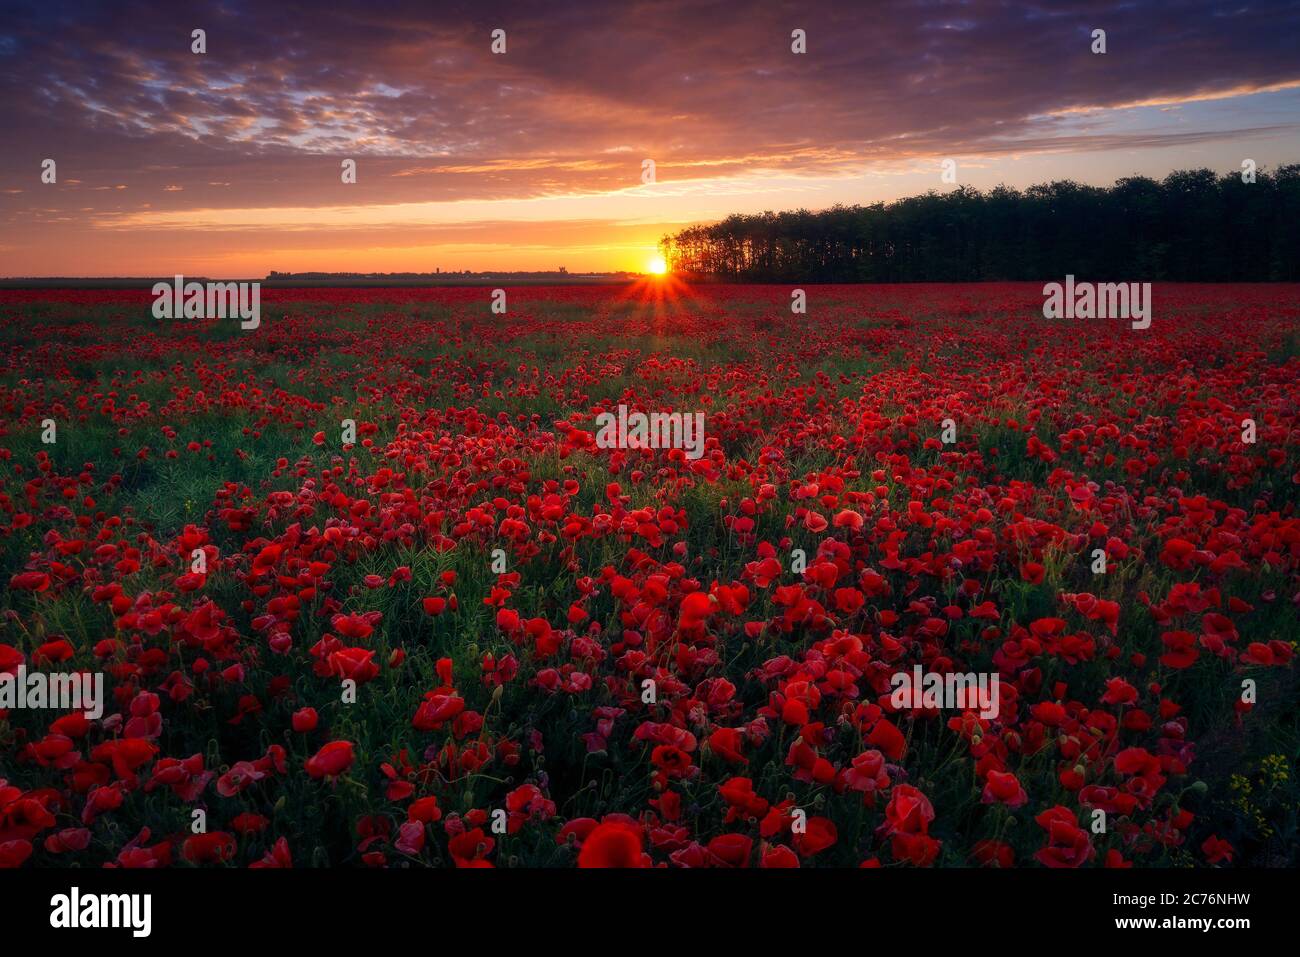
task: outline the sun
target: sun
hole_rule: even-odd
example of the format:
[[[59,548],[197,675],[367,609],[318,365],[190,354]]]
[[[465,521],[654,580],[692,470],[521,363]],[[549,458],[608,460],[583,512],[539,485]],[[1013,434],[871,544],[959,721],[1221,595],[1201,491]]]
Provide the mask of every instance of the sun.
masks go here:
[[[668,264],[662,255],[656,255],[649,260],[646,265],[646,271],[650,274],[661,276],[666,275],[669,270]]]

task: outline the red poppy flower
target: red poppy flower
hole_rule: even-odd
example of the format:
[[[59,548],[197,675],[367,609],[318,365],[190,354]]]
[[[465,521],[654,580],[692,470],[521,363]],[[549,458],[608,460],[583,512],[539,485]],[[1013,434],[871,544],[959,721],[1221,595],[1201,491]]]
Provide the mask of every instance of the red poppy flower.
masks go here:
[[[306,769],[311,778],[337,777],[345,773],[353,764],[355,757],[352,743],[347,741],[331,741],[325,745],[312,757],[306,763]]]
[[[606,822],[597,826],[588,833],[583,840],[577,863],[580,868],[641,868],[650,866],[642,847],[642,830],[634,825],[620,822]]]
[[[989,770],[981,798],[982,803],[1000,803],[1013,808],[1023,806],[1028,800],[1028,796],[1015,775],[994,770]]]

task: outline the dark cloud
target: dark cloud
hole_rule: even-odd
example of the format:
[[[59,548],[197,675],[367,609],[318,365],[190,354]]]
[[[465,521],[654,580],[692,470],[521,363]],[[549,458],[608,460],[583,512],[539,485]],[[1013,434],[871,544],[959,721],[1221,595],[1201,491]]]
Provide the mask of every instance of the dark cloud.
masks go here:
[[[624,187],[638,182],[641,157],[654,157],[662,177],[728,176],[769,170],[809,176],[911,157],[1130,147],[1202,141],[1229,134],[1221,129],[1157,129],[1090,136],[1073,111],[1258,89],[1300,81],[1300,7],[1292,2],[1251,3],[1229,11],[1214,3],[933,2],[744,4],[698,0],[615,3],[373,2],[65,3],[11,2],[0,30],[0,113],[8,146],[0,156],[0,228],[6,231],[90,207],[100,216],[153,209],[335,205],[339,157],[363,158],[367,174],[346,201],[369,204],[515,197]],[[60,189],[38,194],[39,162],[58,158]],[[1108,53],[1097,57],[1088,50],[1093,28],[1106,29]],[[507,30],[508,54],[490,54],[490,31]],[[190,53],[190,32],[207,30],[207,55]],[[790,53],[790,32],[807,31],[808,54]]]

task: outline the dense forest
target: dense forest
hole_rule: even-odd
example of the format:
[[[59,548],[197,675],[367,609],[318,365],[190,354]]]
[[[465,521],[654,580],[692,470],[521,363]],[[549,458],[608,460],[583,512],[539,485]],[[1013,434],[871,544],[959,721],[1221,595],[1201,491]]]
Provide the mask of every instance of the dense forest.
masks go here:
[[[1023,280],[1058,279],[1067,275],[1103,281],[1300,281],[1300,163],[1257,172],[1253,183],[1243,182],[1241,171],[1220,177],[1208,169],[1172,172],[1160,182],[1146,177],[1127,177],[1106,188],[1059,181],[1018,190],[1001,185],[986,192],[967,187],[870,205],[731,216],[716,224],[692,226],[660,241],[665,259],[674,272],[733,281],[776,282],[873,282]]]

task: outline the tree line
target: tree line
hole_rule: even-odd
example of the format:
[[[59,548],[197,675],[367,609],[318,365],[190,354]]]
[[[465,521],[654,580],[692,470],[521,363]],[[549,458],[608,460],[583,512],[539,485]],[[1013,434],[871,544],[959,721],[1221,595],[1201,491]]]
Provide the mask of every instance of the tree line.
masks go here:
[[[1159,181],[1143,176],[1126,177],[1105,188],[1065,180],[1031,186],[1022,191],[1002,185],[986,192],[968,187],[873,204],[731,216],[718,223],[690,226],[661,240],[663,256],[675,274],[742,282],[869,282],[1045,280],[1072,274],[1081,280],[1208,281],[1300,281],[1300,164],[1290,164],[1269,173],[1260,169],[1248,183],[1240,172],[1220,176],[1210,169],[1175,171]]]

